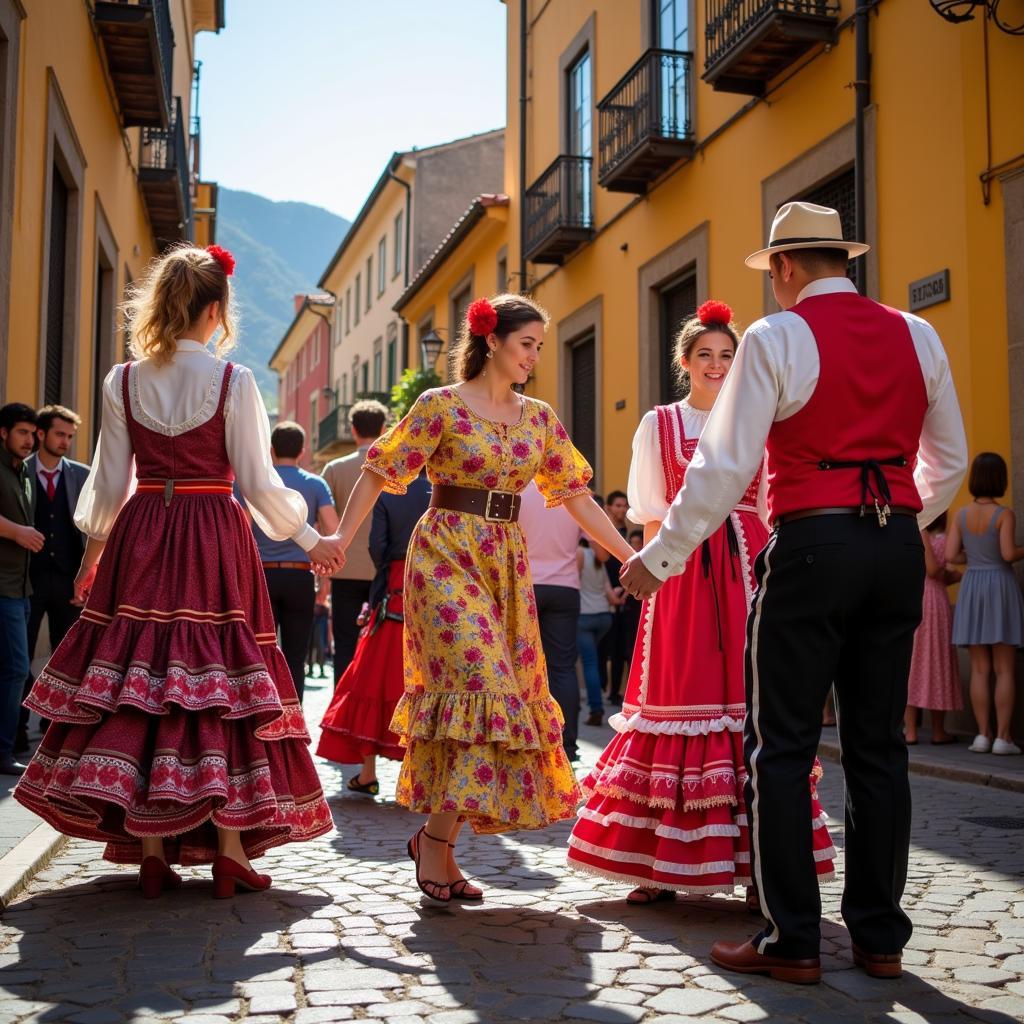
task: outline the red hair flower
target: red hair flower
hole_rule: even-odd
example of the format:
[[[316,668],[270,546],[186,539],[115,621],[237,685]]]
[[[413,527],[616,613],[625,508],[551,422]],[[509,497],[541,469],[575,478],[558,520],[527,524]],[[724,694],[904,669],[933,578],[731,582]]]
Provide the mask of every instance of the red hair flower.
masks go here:
[[[494,331],[498,322],[498,315],[493,306],[487,298],[480,298],[471,303],[467,312],[467,319],[470,331],[473,335],[486,337]]]
[[[732,321],[733,313],[731,309],[726,303],[715,300],[710,300],[703,303],[697,310],[697,319],[706,327],[715,324],[727,325]]]
[[[207,253],[220,264],[226,276],[232,276],[236,262],[231,252],[217,245],[210,245],[206,247]]]

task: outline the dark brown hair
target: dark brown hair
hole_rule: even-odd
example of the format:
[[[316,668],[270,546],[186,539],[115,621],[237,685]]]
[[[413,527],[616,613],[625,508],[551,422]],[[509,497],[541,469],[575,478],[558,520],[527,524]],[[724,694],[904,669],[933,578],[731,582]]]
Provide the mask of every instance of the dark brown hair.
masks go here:
[[[81,419],[79,415],[66,407],[56,404],[50,404],[38,410],[36,424],[38,429],[48,432],[56,418],[73,424],[77,427],[81,425]]]
[[[271,446],[274,453],[280,458],[298,458],[304,448],[306,437],[305,429],[295,421],[282,421],[276,425],[271,434]]]
[[[974,457],[969,476],[968,489],[974,498],[982,497],[999,498],[1005,495],[1008,484],[1008,475],[1007,464],[1000,454],[992,452],[983,452]]]
[[[497,323],[492,333],[503,342],[510,333],[523,328],[530,323],[540,322],[546,327],[549,321],[549,314],[532,299],[525,296],[503,293],[488,299],[497,314]],[[473,380],[485,368],[488,349],[485,335],[474,335],[470,329],[467,316],[460,326],[459,339],[455,354],[457,362],[459,379],[463,381]]]
[[[688,394],[690,389],[690,376],[688,371],[681,366],[683,358],[689,359],[690,355],[700,339],[710,333],[724,333],[732,340],[734,355],[738,348],[741,339],[732,323],[711,322],[705,325],[696,315],[683,323],[674,340],[673,363],[680,384],[684,394]]]
[[[781,262],[778,257],[784,252],[808,274],[821,274],[829,272],[845,273],[846,267],[850,260],[848,252],[844,249],[821,247],[803,249],[781,250],[770,255],[769,262],[773,273],[781,272]]]
[[[370,399],[366,399],[355,403],[351,408],[349,414],[349,421],[352,428],[362,437],[372,439],[380,436],[384,429],[388,415],[388,409],[378,401]]]

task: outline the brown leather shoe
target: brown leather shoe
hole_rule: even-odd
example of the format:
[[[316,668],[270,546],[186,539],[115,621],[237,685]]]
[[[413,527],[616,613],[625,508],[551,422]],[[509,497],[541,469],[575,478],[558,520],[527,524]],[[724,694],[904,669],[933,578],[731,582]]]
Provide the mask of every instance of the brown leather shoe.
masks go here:
[[[741,944],[718,942],[713,945],[710,956],[713,962],[724,969],[738,973],[767,975],[775,980],[799,984],[815,984],[821,980],[820,958],[795,959],[763,955],[757,952],[750,940]]]
[[[901,954],[879,954],[863,952],[856,944],[852,946],[854,964],[871,977],[883,979],[896,979],[902,977],[902,959]]]

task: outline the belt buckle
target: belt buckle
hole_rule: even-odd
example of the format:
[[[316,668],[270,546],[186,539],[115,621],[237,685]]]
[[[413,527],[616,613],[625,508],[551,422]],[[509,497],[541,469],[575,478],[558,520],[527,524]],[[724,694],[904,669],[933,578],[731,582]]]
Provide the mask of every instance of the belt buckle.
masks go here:
[[[489,522],[501,522],[510,523],[513,517],[514,493],[498,490],[488,490],[485,504],[484,519]],[[500,500],[508,497],[508,506],[506,515],[494,510],[492,503],[496,500]]]

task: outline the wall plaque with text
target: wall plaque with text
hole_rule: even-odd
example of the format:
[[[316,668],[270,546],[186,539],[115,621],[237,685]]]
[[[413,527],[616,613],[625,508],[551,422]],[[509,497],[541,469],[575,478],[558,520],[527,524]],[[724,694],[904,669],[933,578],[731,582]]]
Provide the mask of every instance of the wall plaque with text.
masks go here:
[[[949,268],[910,283],[909,288],[909,310],[913,312],[949,300],[950,293]]]

